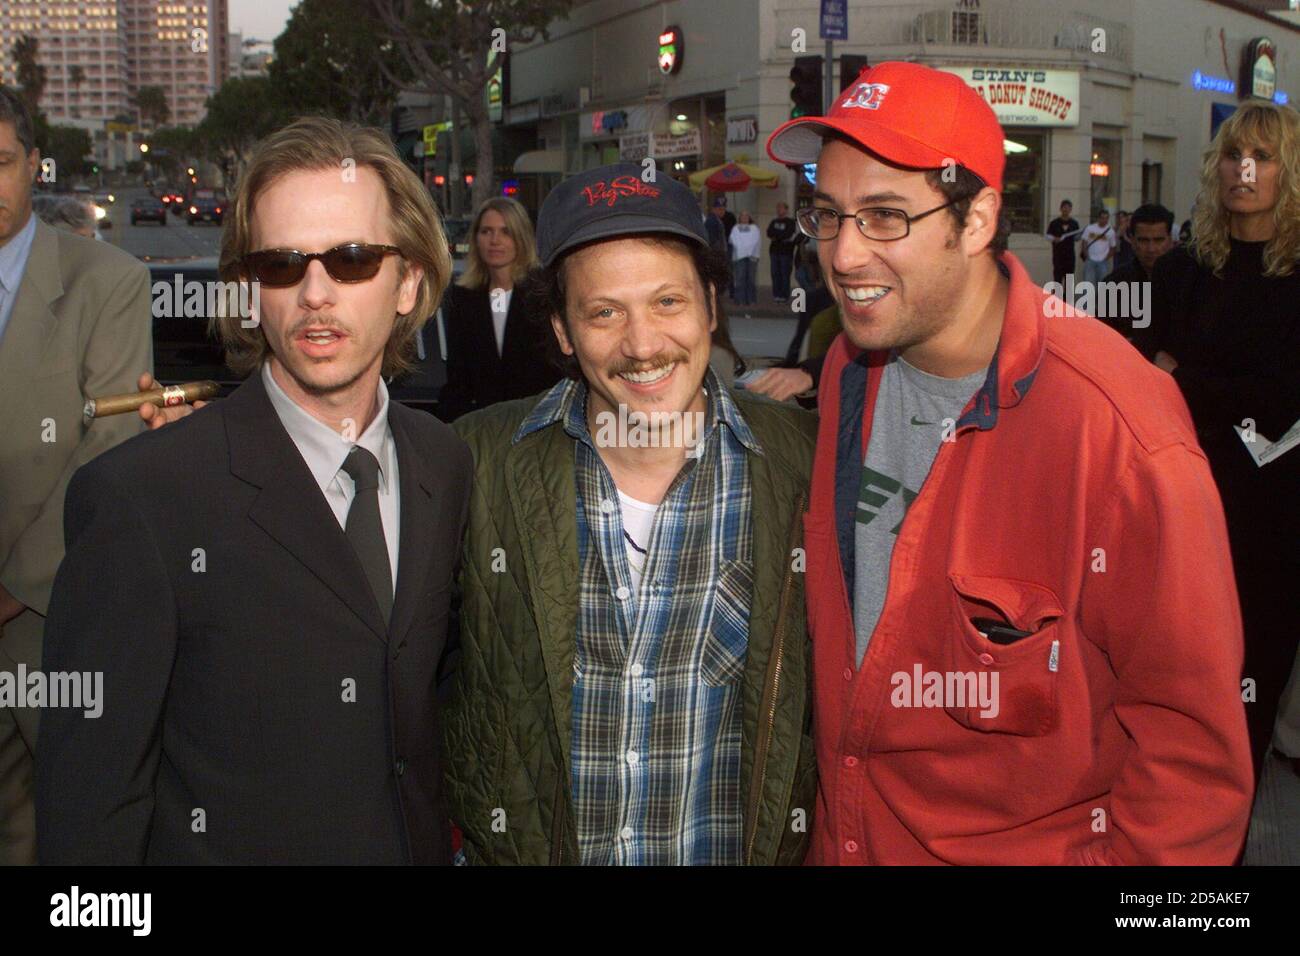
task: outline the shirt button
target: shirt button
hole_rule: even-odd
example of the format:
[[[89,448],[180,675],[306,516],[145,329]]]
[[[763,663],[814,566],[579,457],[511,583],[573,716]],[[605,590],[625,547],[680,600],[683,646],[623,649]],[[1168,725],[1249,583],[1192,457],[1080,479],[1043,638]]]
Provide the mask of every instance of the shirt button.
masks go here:
[[[616,589],[615,594],[616,598],[620,600],[627,600],[630,595],[630,591],[625,585],[621,585]]]
[[[985,665],[993,665],[995,662],[993,657],[987,653],[982,653],[979,658],[980,662]]]
[[[844,759],[844,765],[850,768],[855,767],[858,763],[858,759],[853,756],[846,756]]]
[[[844,844],[844,850],[849,853],[856,853],[858,849],[858,845],[856,841],[852,840],[846,840]]]
[[[620,832],[620,837],[624,840],[631,840],[633,836],[633,829],[629,826],[624,826]]]
[[[601,511],[606,514],[610,514],[614,512],[615,508],[614,502],[610,499],[606,498],[601,501],[599,506]]]
[[[631,677],[639,677],[643,672],[643,665],[638,662],[631,665],[630,670]]]
[[[639,761],[639,754],[633,750],[629,750],[626,755],[626,759],[629,765],[635,766]]]
[[[843,676],[845,681],[851,682],[853,677],[853,669],[850,667],[846,667],[843,672]]]

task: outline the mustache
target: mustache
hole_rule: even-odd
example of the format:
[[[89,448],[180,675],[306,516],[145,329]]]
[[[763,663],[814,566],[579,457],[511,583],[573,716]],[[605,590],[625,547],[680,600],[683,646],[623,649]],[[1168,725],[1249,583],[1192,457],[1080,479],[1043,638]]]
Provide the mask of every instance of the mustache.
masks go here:
[[[652,362],[648,363],[631,360],[624,360],[611,368],[609,374],[614,377],[629,373],[641,373],[654,371],[675,363],[686,363],[690,357],[684,351],[677,354],[661,357]]]
[[[333,316],[306,316],[296,321],[286,329],[285,336],[289,338],[295,338],[309,327],[314,327],[330,329],[346,335],[352,335],[351,329],[346,325]]]

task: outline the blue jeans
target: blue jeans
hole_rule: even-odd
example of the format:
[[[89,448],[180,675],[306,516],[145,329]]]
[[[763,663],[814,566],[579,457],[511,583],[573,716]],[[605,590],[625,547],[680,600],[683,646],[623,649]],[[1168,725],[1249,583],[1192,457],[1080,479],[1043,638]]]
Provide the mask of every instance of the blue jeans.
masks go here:
[[[737,303],[743,305],[752,305],[756,303],[756,269],[758,260],[753,258],[743,258],[733,261],[735,294]]]
[[[788,299],[790,295],[790,277],[793,264],[793,255],[789,253],[770,253],[770,265],[773,296],[778,299]]]
[[[1086,259],[1084,269],[1084,280],[1093,283],[1098,283],[1104,280],[1105,276],[1113,269],[1110,260],[1104,260],[1097,262],[1091,259]]]

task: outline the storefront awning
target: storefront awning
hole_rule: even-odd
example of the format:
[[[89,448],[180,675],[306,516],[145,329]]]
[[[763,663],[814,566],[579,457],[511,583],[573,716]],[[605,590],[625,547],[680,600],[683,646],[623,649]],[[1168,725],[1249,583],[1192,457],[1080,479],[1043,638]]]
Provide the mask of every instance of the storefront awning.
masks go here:
[[[516,160],[513,167],[515,174],[528,174],[547,173],[562,174],[564,170],[564,154],[562,150],[533,150],[521,154]]]

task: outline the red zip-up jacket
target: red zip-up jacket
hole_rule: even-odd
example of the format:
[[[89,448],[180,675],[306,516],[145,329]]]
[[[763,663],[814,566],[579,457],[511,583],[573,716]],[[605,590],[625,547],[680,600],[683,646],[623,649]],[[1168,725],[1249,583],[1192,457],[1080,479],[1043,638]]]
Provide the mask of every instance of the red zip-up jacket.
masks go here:
[[[941,448],[896,537],[884,606],[860,670],[856,667],[853,617],[854,519],[861,475],[885,354],[859,351],[841,334],[830,350],[821,378],[819,436],[806,530],[808,615],[814,644],[815,728],[820,782],[809,864],[1232,864],[1243,842],[1250,811],[1253,779],[1243,710],[1241,622],[1221,502],[1176,384],[1102,323],[1086,316],[1049,317],[1046,295],[1011,254],[1002,255],[1011,286],[998,348],[986,380]],[[969,622],[983,616],[1033,634],[1009,644],[993,643]],[[997,710],[958,692],[958,674],[972,691],[982,672],[988,690],[997,676]],[[950,687],[947,697],[923,693],[908,701],[905,691],[933,685],[931,671]]]

